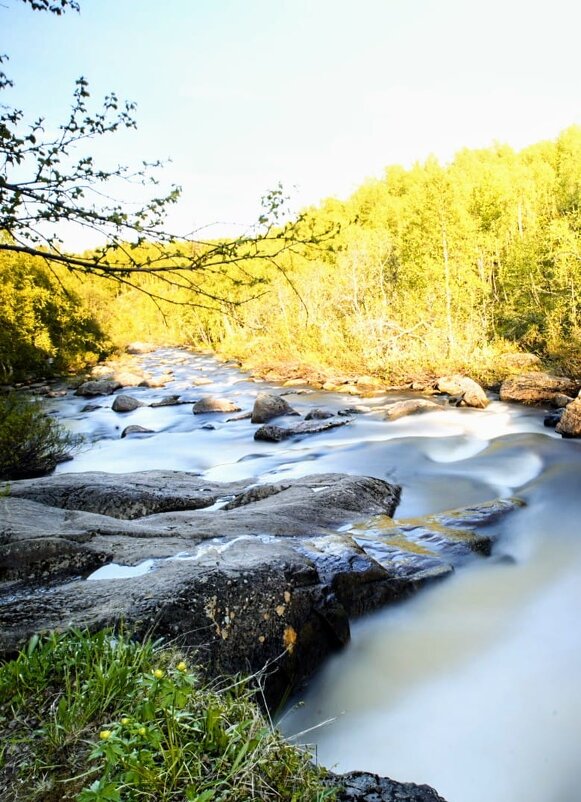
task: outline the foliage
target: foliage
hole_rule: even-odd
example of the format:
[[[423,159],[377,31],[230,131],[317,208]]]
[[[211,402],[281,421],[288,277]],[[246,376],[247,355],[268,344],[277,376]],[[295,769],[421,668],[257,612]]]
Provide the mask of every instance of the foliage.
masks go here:
[[[6,802],[25,798],[30,802],[72,800],[80,802],[117,802],[145,800],[192,802],[259,800],[314,801],[334,798],[332,792],[323,788],[320,771],[314,768],[305,752],[286,743],[268,724],[255,705],[245,684],[235,679],[222,691],[204,685],[179,654],[151,642],[135,643],[123,634],[75,632],[33,639],[17,659],[0,666],[0,722],[4,727],[13,722],[5,739],[0,767],[0,789]]]
[[[171,291],[187,290],[186,303],[212,307],[243,302],[233,300],[232,290],[242,285],[258,295],[266,277],[253,271],[255,263],[265,263],[275,272],[284,269],[278,260],[282,254],[316,242],[318,238],[297,219],[281,226],[286,198],[280,186],[267,193],[262,200],[263,210],[254,228],[237,238],[215,242],[201,239],[194,234],[180,237],[165,227],[167,210],[179,200],[181,189],[176,185],[159,194],[154,170],[163,165],[158,161],[135,168],[94,159],[95,141],[125,129],[136,129],[135,105],[111,93],[93,107],[87,79],[80,76],[76,82],[69,116],[58,127],[40,116],[28,122],[21,108],[0,104],[0,252],[24,254],[45,263],[52,270],[65,267],[71,272],[111,279],[122,285],[138,288],[157,300],[177,301]],[[58,232],[63,225],[76,227],[105,242],[100,247],[83,254],[68,253]],[[34,10],[63,14],[67,9],[80,10],[76,0],[22,0]],[[118,197],[120,189],[128,182],[150,187],[148,199],[136,208]],[[219,274],[228,277],[227,293],[219,295],[204,288],[205,277]],[[139,278],[144,274],[160,277],[155,291],[145,290]],[[10,90],[14,84],[6,73],[0,70],[0,91]],[[8,59],[0,55],[0,65]]]
[[[16,381],[29,377],[76,369],[96,362],[111,352],[111,344],[103,332],[88,304],[82,302],[72,285],[67,290],[37,261],[23,255],[0,253],[0,282],[2,286],[0,297],[0,381]]]
[[[441,165],[433,158],[410,169],[389,166],[383,179],[368,181],[345,202],[331,199],[306,213],[313,228],[332,222],[342,227],[334,249],[323,254],[314,250],[288,261],[287,270],[294,287],[277,280],[270,295],[245,308],[221,338],[220,347],[252,363],[299,362],[337,372],[372,373],[391,381],[406,381],[420,374],[465,369],[490,381],[501,378],[498,354],[519,348],[533,351],[562,368],[579,372],[581,331],[579,288],[581,284],[581,128],[573,126],[560,134],[556,141],[539,143],[518,153],[505,146],[461,151],[449,165]]]
[[[58,463],[68,458],[71,452],[78,444],[78,439],[68,432],[53,419],[44,414],[39,403],[16,394],[12,393],[0,397],[0,479],[19,479],[43,475],[52,472]]]

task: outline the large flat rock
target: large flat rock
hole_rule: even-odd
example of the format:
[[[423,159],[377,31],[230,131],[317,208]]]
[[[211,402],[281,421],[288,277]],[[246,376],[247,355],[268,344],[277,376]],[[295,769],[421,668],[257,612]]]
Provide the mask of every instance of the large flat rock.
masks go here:
[[[399,488],[376,478],[325,473],[271,485],[209,484],[191,474],[155,472],[124,475],[93,474],[60,476],[11,484],[10,495],[0,499],[0,654],[11,654],[36,632],[75,626],[96,629],[122,622],[138,635],[154,632],[198,649],[207,672],[255,672],[270,664],[276,667],[268,679],[268,697],[273,702],[313,672],[326,656],[349,641],[349,619],[404,597],[448,574],[474,553],[488,553],[493,534],[478,531],[519,505],[506,500],[419,520],[397,522],[392,519],[399,499]],[[118,492],[134,510],[150,510],[172,483],[189,491],[192,504],[207,486],[212,498],[230,499],[220,507],[171,510],[134,518],[120,517],[120,501],[113,503],[110,496]],[[92,507],[95,511],[69,508],[74,503]],[[112,508],[118,516],[102,513]]]

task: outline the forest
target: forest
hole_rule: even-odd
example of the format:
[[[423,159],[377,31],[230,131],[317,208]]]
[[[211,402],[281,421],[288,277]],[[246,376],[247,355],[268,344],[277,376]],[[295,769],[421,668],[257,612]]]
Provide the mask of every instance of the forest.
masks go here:
[[[307,228],[312,245],[285,249],[274,267],[266,245],[247,262],[252,282],[240,281],[244,262],[193,276],[206,295],[192,296],[191,291],[165,285],[154,275],[132,276],[135,286],[44,265],[38,257],[1,251],[0,269],[3,291],[0,300],[0,381],[9,382],[54,372],[77,371],[136,339],[213,349],[253,366],[290,366],[341,373],[367,373],[392,382],[452,370],[466,371],[486,382],[494,382],[497,355],[521,349],[535,353],[554,369],[581,372],[581,326],[579,316],[581,277],[581,127],[573,125],[552,141],[541,141],[520,151],[499,143],[480,150],[462,149],[448,165],[431,158],[408,169],[396,165],[387,167],[382,178],[366,180],[348,200],[329,199],[304,211],[294,229]],[[151,300],[162,288],[165,301]],[[210,299],[226,297],[225,303]]]

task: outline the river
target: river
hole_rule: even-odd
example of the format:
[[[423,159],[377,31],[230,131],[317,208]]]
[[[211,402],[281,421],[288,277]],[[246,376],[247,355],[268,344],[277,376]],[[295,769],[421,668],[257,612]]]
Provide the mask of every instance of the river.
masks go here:
[[[327,663],[298,704],[289,709],[279,724],[287,735],[315,745],[320,763],[340,771],[362,769],[433,786],[450,802],[577,802],[581,797],[581,465],[581,441],[564,440],[543,426],[543,411],[493,401],[485,411],[455,409],[387,422],[378,407],[405,394],[378,395],[364,399],[319,391],[285,396],[299,413],[323,405],[335,411],[361,402],[371,409],[343,428],[277,444],[254,442],[250,420],[226,422],[227,415],[192,416],[191,406],[143,407],[123,415],[111,412],[111,397],[100,400],[101,408],[83,413],[87,400],[71,395],[49,402],[51,412],[87,441],[74,460],[60,465],[58,470],[123,472],[158,468],[196,471],[218,482],[252,477],[257,483],[327,471],[371,475],[403,485],[398,518],[417,516],[510,495],[524,499],[527,505],[507,518],[491,559],[479,559],[406,602],[355,622],[351,646]],[[228,397],[249,410],[258,390],[281,392],[275,385],[253,383],[233,365],[222,365],[209,356],[167,349],[142,357],[143,367],[155,374],[170,366],[174,374],[164,390],[137,388],[123,391],[147,402],[175,392],[192,401],[209,394]],[[153,429],[155,434],[120,438],[120,430],[130,423]],[[213,380],[207,387],[191,387],[194,376]]]

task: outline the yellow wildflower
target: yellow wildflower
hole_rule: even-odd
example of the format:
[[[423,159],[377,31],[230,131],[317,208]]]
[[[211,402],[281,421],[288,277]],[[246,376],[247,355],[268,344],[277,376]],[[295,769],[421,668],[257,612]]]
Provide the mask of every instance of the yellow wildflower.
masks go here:
[[[145,727],[141,727],[138,731],[138,734],[142,736],[144,736],[146,733],[146,729]]]
[[[99,734],[100,739],[104,740],[108,740],[111,737],[112,733],[110,730],[101,730]]]
[[[187,670],[187,666],[185,662],[183,661],[182,661],[177,664],[176,669],[181,672],[185,672]]]
[[[130,723],[130,719],[127,717],[123,717],[120,721],[121,725],[126,726]]]
[[[164,674],[163,670],[159,669],[155,669],[153,672],[153,676],[157,679],[159,679],[163,678]]]

